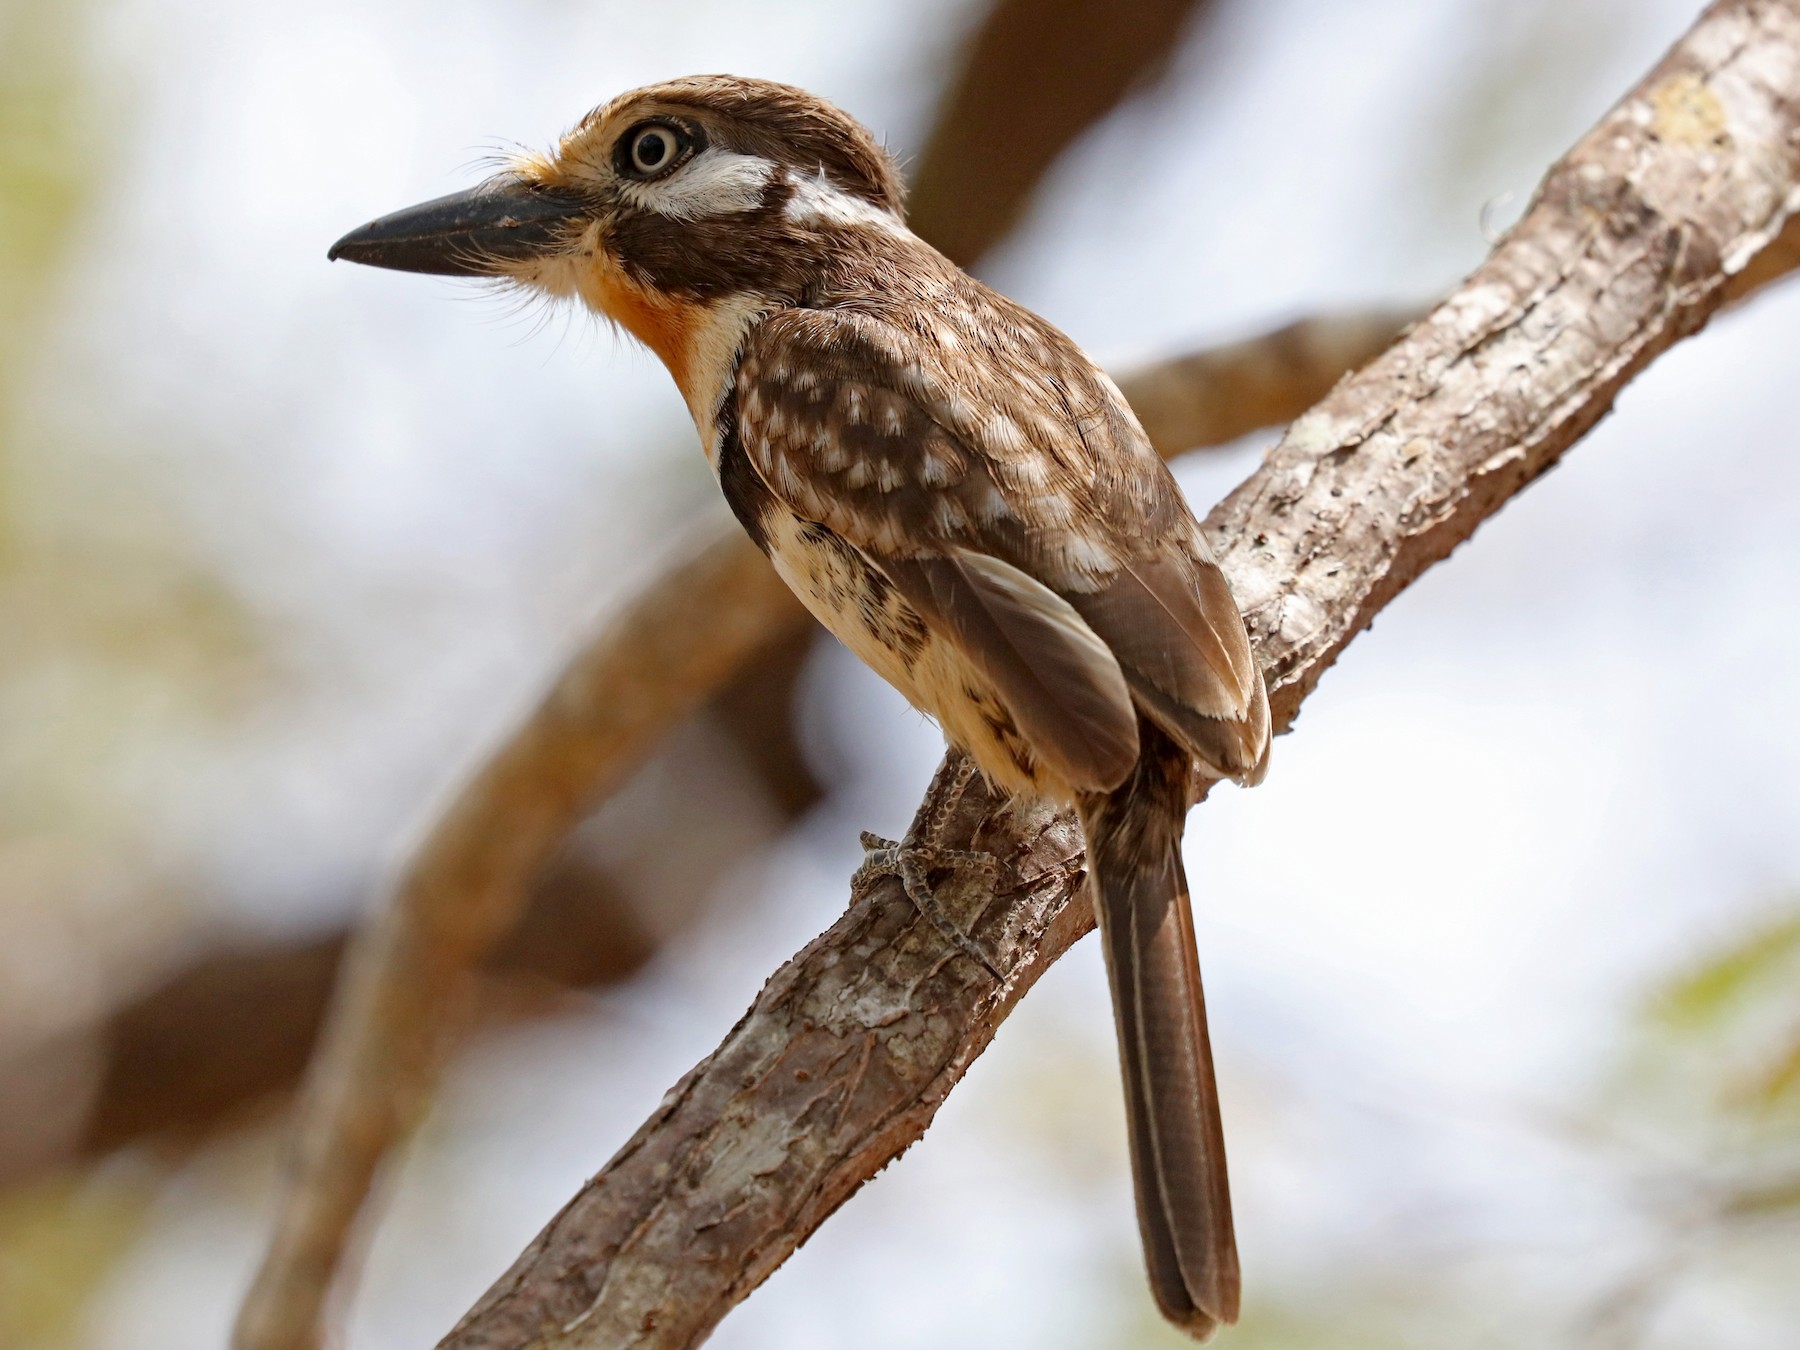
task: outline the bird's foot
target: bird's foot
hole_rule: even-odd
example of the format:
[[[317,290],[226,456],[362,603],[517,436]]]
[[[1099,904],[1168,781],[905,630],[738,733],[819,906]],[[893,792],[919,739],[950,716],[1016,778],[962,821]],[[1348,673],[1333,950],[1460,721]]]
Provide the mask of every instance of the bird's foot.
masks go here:
[[[1001,870],[998,858],[982,851],[943,848],[910,836],[898,842],[866,831],[860,835],[867,856],[850,881],[853,896],[860,898],[875,881],[886,876],[898,876],[905,892],[919,912],[960,951],[985,969],[997,982],[1003,979],[1000,968],[973,937],[955,925],[944,911],[927,879],[931,869],[972,872],[985,880],[993,880]]]

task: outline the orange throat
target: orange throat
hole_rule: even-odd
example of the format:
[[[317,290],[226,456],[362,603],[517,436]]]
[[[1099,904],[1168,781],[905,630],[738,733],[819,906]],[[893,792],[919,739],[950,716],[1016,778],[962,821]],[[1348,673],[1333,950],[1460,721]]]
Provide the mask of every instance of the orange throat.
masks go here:
[[[587,273],[581,290],[588,304],[624,328],[657,355],[670,372],[691,413],[709,458],[714,453],[713,420],[746,332],[766,308],[766,302],[756,295],[729,295],[708,304],[668,295],[632,278],[605,250],[597,250],[593,267]]]
[[[630,278],[616,263],[602,254],[603,262],[593,270],[591,304],[651,349],[665,364],[686,398],[689,393],[689,355],[694,331],[703,321],[704,307],[662,294]]]

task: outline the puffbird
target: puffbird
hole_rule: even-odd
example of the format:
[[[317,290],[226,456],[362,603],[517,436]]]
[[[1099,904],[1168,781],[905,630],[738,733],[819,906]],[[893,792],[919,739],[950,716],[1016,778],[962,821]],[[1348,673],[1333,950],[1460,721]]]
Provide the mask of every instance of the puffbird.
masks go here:
[[[549,155],[525,155],[483,185],[378,219],[337,241],[329,256],[415,272],[500,279],[537,294],[575,299],[649,346],[673,374],[730,508],[796,595],[833,634],[943,728],[952,793],[977,769],[995,787],[1075,806],[1080,817],[1116,1015],[1138,1215],[1152,1292],[1168,1320],[1201,1339],[1239,1314],[1239,1275],[1221,1124],[1180,843],[1188,806],[1210,780],[1260,781],[1271,734],[1266,691],[1238,609],[1194,515],[1116,385],[1060,330],[966,274],[907,228],[897,167],[866,128],[828,102],[789,85],[705,75],[638,88],[589,113]],[[916,904],[942,926],[927,874],[985,861],[939,845],[940,819],[922,814],[899,844],[871,837],[863,876],[897,871]],[[971,959],[988,962],[967,934],[951,933]]]

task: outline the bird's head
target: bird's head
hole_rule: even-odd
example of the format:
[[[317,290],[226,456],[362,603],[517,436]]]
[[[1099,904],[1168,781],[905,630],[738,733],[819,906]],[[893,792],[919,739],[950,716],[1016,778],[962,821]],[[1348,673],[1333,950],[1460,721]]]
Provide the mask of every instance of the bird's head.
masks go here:
[[[575,297],[645,342],[666,362],[692,405],[723,354],[709,350],[741,330],[747,315],[775,304],[800,302],[824,278],[848,240],[903,236],[902,187],[893,162],[868,130],[831,104],[795,87],[728,76],[695,76],[636,89],[589,113],[550,154],[517,156],[503,172],[475,188],[387,215],[347,234],[330,249],[330,257],[414,272],[502,279],[553,297]]]

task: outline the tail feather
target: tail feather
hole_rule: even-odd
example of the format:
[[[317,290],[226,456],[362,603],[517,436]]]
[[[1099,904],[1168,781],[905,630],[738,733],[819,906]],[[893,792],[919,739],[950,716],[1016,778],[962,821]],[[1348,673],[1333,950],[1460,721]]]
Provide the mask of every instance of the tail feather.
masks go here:
[[[1118,1024],[1137,1208],[1152,1290],[1164,1317],[1199,1338],[1238,1317],[1239,1276],[1220,1117],[1186,883],[1179,848],[1187,801],[1187,758],[1166,736],[1145,722],[1143,752],[1133,775],[1112,793],[1092,795],[1081,802],[1091,878]]]

